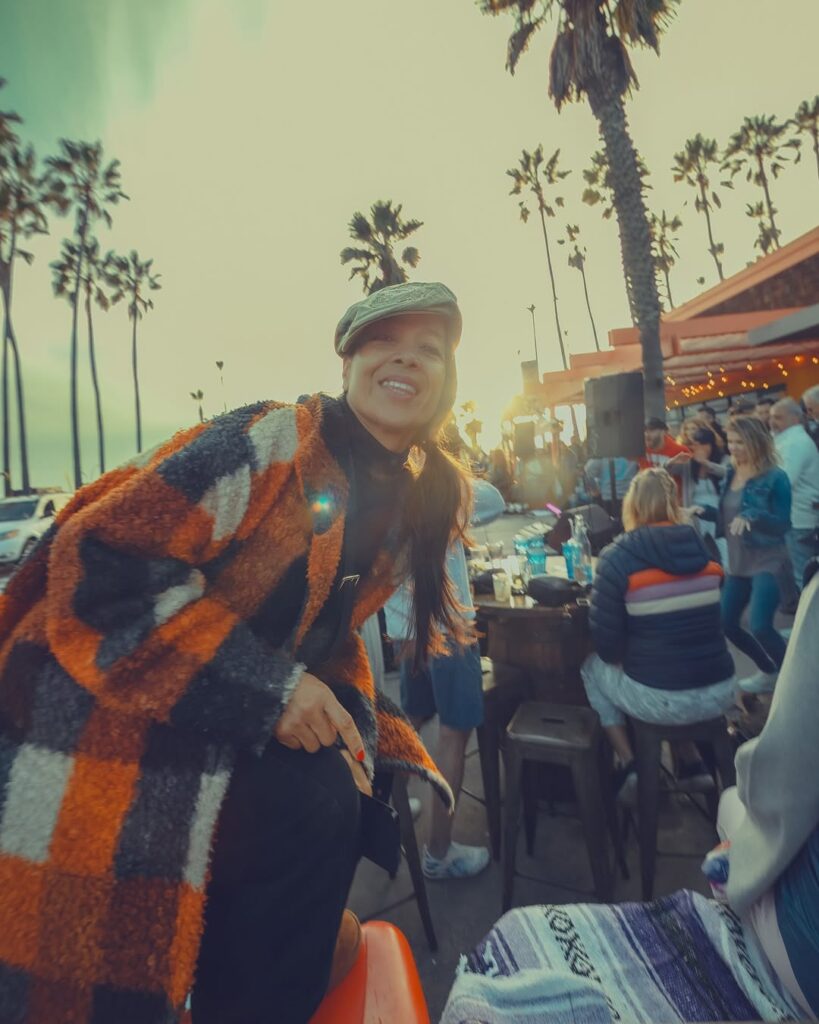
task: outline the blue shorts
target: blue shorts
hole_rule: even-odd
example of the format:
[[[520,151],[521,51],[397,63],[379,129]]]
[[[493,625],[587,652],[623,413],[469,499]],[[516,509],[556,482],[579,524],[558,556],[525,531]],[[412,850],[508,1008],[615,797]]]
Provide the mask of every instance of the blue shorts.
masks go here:
[[[418,673],[413,673],[411,659],[401,660],[400,675],[401,704],[405,713],[413,718],[428,719],[437,713],[442,724],[455,730],[470,731],[483,723],[483,705],[482,674],[479,648],[477,644],[465,648],[459,648],[457,653],[431,658],[427,666]]]

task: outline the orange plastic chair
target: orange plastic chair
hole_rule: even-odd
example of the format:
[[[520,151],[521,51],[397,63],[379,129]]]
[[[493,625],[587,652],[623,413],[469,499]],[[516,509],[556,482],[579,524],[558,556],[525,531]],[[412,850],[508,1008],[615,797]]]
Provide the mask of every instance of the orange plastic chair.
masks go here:
[[[362,941],[356,962],[348,975],[322,1002],[308,1024],[430,1024],[428,1010],[412,953],[404,935],[391,924],[381,921],[373,921],[363,925]]]

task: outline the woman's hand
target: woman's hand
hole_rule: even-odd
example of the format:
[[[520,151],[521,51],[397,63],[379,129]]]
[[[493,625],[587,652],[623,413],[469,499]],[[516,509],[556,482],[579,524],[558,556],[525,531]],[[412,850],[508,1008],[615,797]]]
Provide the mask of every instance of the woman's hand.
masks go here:
[[[700,516],[703,513],[704,509],[701,505],[692,505],[682,510],[689,518],[696,517]]]
[[[689,463],[692,459],[692,453],[687,451],[682,451],[669,458],[666,464],[666,467],[681,465]]]
[[[751,524],[749,520],[742,516],[736,516],[729,525],[729,532],[734,536],[740,536],[745,532],[751,530]]]
[[[356,786],[359,791],[366,796],[372,797],[372,786],[368,776],[362,764],[353,759],[348,750],[342,750],[341,753],[349,768]]]
[[[286,708],[274,729],[274,737],[285,746],[291,749],[303,749],[313,754],[323,747],[334,746],[339,735],[353,758],[360,762],[365,757],[362,740],[352,717],[338,701],[328,686],[310,673],[305,672],[294,689]]]

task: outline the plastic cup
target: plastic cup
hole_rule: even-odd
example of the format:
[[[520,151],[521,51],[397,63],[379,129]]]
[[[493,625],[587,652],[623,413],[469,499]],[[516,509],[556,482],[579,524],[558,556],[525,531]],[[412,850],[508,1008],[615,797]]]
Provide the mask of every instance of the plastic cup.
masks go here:
[[[511,580],[508,574],[504,571],[494,572],[492,577],[494,596],[495,600],[499,602],[508,602],[511,597]]]

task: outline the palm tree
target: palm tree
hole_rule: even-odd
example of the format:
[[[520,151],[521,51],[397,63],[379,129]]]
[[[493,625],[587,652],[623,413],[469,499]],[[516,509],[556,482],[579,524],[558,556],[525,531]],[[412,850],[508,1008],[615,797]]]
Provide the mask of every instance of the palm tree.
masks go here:
[[[744,170],[746,179],[762,189],[767,213],[768,224],[773,245],[778,248],[780,233],[775,221],[776,210],[771,200],[769,174],[776,180],[789,158],[788,150],[799,149],[799,141],[795,139],[786,139],[788,124],[777,122],[774,116],[764,116],[745,117],[739,130],[732,135],[723,154],[723,169],[730,171],[732,178]]]
[[[198,411],[200,423],[204,423],[204,418],[202,402],[204,398],[204,394],[202,390],[198,389],[199,390],[190,392],[190,395],[193,400],[198,403]]]
[[[0,294],[3,300],[2,367],[2,409],[4,494],[12,494],[9,398],[9,353],[13,359],[15,376],[19,450],[22,494],[31,491],[28,456],[24,393],[20,355],[12,318],[12,303],[15,261],[20,258],[30,265],[34,258],[33,253],[21,247],[20,242],[49,230],[43,207],[42,182],[37,172],[35,153],[31,145],[22,150],[12,126],[20,121],[16,114],[0,112]]]
[[[103,286],[107,279],[107,267],[100,255],[99,241],[89,235],[82,261],[79,261],[79,252],[77,244],[69,239],[64,238],[59,259],[51,264],[54,273],[53,284],[55,295],[64,297],[71,303],[73,299],[73,286],[76,278],[78,262],[81,262],[80,272],[86,318],[89,362],[95,401],[98,447],[99,473],[105,473],[105,458],[104,431],[100,389],[96,361],[92,301],[105,312],[110,308],[110,301]]]
[[[587,251],[585,247],[580,245],[580,230],[579,225],[566,224],[566,237],[558,240],[559,245],[568,244],[572,247],[567,260],[569,266],[579,271],[582,278],[585,299],[590,319],[596,350],[600,352],[600,347],[594,319],[591,307],[585,270]]]
[[[552,295],[557,336],[564,369],[568,369],[568,364],[559,316],[557,296],[546,219],[556,217],[556,207],[564,207],[564,200],[562,196],[555,196],[551,202],[546,202],[543,181],[552,188],[569,175],[570,171],[562,171],[558,169],[559,149],[554,152],[548,161],[544,161],[543,145],[539,145],[533,153],[523,150],[517,167],[507,170],[506,174],[512,178],[514,184],[509,195],[520,195],[527,190],[535,198],[542,228]],[[520,219],[526,224],[531,212],[525,200],[519,200]]]
[[[637,152],[629,133],[624,98],[638,84],[629,56],[629,46],[647,46],[659,51],[659,33],[669,23],[676,0],[479,0],[482,11],[490,15],[512,12],[516,23],[508,42],[507,68],[512,74],[535,33],[548,22],[553,13],[557,16],[557,35],[551,52],[549,92],[559,110],[565,102],[586,97],[597,121],[611,173],[615,210],[617,214],[624,266],[632,298],[633,313],[640,332],[645,383],[645,409],[647,416],[665,416],[664,383],[659,333],[660,309],[650,231]]]
[[[61,139],[59,155],[46,159],[49,199],[61,214],[75,213],[74,239],[76,246],[76,262],[74,282],[71,294],[72,317],[71,332],[71,408],[72,448],[75,488],[82,485],[81,457],[79,440],[78,379],[78,320],[83,264],[88,248],[88,241],[94,222],[101,219],[110,227],[112,220],[108,207],[128,198],[121,188],[121,179],[118,159],[104,164],[102,143],[75,142]]]
[[[716,265],[720,281],[725,280],[720,257],[724,254],[724,245],[715,242],[712,229],[711,214],[712,207],[721,208],[721,201],[716,191],[711,185],[708,168],[719,163],[718,143],[713,139],[706,139],[699,133],[684,143],[684,149],[675,154],[672,170],[674,182],[683,181],[696,189],[695,210],[705,215],[709,246],[708,250]],[[734,187],[728,182],[722,182],[727,187]]]
[[[677,216],[669,217],[663,209],[659,217],[655,214],[650,214],[650,224],[655,251],[655,259],[658,272],[663,275],[669,308],[674,307],[670,283],[670,272],[674,265],[679,254],[676,247],[679,240],[678,233],[682,225],[681,217]]]
[[[794,137],[801,148],[801,136],[803,135],[810,139],[817,165],[817,170],[819,174],[819,94],[811,101],[805,100],[800,105],[794,117],[789,123],[795,133]],[[797,162],[801,155],[801,151],[797,156]]]
[[[137,348],[137,325],[148,310],[153,309],[153,302],[148,296],[148,291],[160,290],[159,275],[152,271],[153,259],[141,260],[137,252],[133,249],[128,257],[109,254],[106,260],[107,272],[107,280],[112,289],[111,303],[115,304],[124,298],[128,298],[128,315],[132,322],[132,340],[131,345],[133,384],[134,384],[137,452],[142,452],[142,431]]]
[[[758,249],[765,256],[778,246],[777,234],[767,218],[765,204],[761,200],[753,204],[746,204],[746,215],[757,223],[757,236],[754,242],[754,248]]]
[[[356,261],[349,278],[360,276],[364,293],[370,294],[385,286],[403,283],[409,279],[405,266],[416,268],[420,259],[419,250],[412,246],[404,247],[399,262],[394,253],[394,244],[404,240],[424,225],[422,221],[414,220],[404,221],[401,216],[402,203],[393,207],[392,200],[378,200],[371,207],[369,220],[361,211],[354,214],[348,226],[349,234],[360,245],[344,248],[339,255],[342,265]]]

